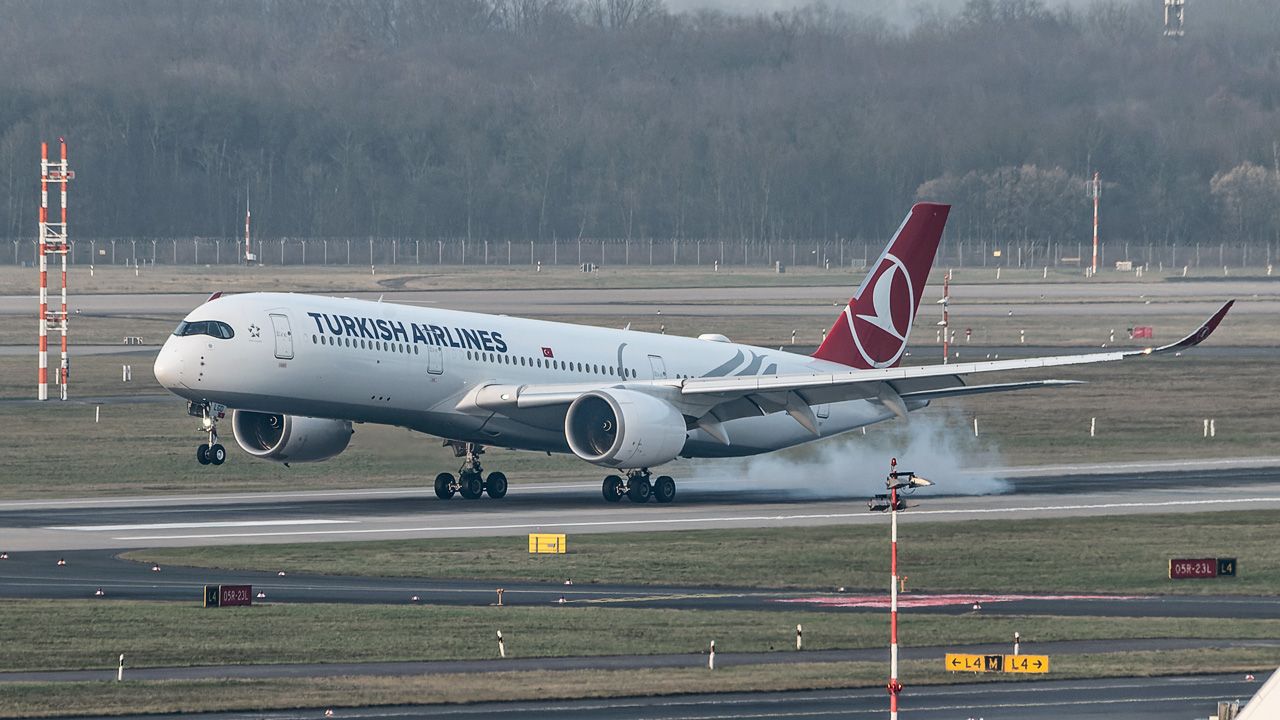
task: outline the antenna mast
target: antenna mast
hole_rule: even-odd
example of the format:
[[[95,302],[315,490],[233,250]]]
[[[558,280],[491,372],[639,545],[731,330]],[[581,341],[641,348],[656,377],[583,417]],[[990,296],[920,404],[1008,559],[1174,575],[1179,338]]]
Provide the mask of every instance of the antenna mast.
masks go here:
[[[39,213],[39,233],[38,244],[40,283],[38,400],[48,400],[48,334],[50,329],[61,330],[61,365],[54,382],[60,386],[60,396],[63,401],[68,400],[67,383],[69,375],[67,321],[67,256],[69,247],[67,237],[67,182],[75,177],[68,167],[66,142],[61,138],[61,161],[51,162],[48,157],[48,143],[41,143],[41,201]],[[48,259],[50,255],[61,256],[61,310],[50,311],[48,305]],[[48,186],[51,181],[61,185],[60,200],[61,222],[50,222],[48,215]]]

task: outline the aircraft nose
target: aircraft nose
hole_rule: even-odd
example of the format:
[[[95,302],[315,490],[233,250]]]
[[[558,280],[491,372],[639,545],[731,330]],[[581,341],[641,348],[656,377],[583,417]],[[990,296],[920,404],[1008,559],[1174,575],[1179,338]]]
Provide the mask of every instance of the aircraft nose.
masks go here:
[[[154,375],[161,385],[171,389],[181,384],[182,380],[183,363],[182,356],[171,337],[162,347],[153,366]]]

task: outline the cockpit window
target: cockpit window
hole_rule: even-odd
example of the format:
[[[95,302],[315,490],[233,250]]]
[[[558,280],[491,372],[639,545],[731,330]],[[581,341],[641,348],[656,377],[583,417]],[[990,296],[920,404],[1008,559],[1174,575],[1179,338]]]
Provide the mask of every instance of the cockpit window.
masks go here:
[[[230,339],[235,336],[231,326],[226,323],[218,321],[183,321],[173,333],[176,336],[207,335],[222,339]]]

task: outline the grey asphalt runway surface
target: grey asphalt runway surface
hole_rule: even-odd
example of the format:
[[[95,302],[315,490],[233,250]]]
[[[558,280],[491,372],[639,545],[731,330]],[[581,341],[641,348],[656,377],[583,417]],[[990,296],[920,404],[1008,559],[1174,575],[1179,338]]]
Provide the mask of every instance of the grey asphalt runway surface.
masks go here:
[[[788,481],[746,483],[742,478],[701,476],[691,469],[694,478],[680,480],[676,502],[665,504],[603,503],[597,481],[514,485],[505,500],[437,500],[430,488],[411,488],[19,501],[0,501],[0,551],[61,550],[448,537],[517,536],[532,532],[592,533],[690,529],[886,523],[884,516],[867,512],[866,498],[884,488],[876,477],[856,487],[844,483],[798,488]],[[938,491],[921,491],[916,497],[922,504],[902,515],[902,523],[978,519],[1086,516],[1241,509],[1280,509],[1280,474],[1271,458],[1237,463],[1142,463],[1112,466],[1108,475],[1069,471],[1001,481],[967,476],[934,477]],[[1002,488],[1013,492],[982,495],[943,494],[981,488],[992,493]]]
[[[981,717],[985,720],[1023,720],[1034,717],[1074,720],[1177,720],[1209,717],[1219,700],[1245,702],[1267,678],[1263,674],[1249,682],[1238,674],[1124,679],[1062,680],[907,687],[902,694],[900,713],[914,720],[952,720]],[[883,687],[860,689],[761,693],[734,693],[656,697],[491,703],[445,706],[405,706],[334,709],[335,718],[383,719],[428,718],[479,720],[596,720],[743,720],[770,717],[805,719],[841,717],[885,717],[889,704]],[[325,716],[321,709],[194,714],[170,716],[206,720],[308,720]],[[147,716],[112,716],[117,720]]]

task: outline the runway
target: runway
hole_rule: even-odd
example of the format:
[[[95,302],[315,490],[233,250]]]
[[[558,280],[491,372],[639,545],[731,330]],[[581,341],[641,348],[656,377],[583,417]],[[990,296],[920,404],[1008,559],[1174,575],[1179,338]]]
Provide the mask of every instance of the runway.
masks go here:
[[[883,523],[883,515],[867,512],[866,499],[877,490],[873,481],[862,488],[834,485],[800,491],[789,485],[746,484],[739,478],[702,478],[681,480],[676,502],[664,504],[603,503],[596,481],[514,485],[505,500],[438,500],[430,487],[21,501],[0,501],[0,551],[61,550],[448,537],[516,536],[532,532],[586,533]],[[934,478],[939,491],[920,491],[921,506],[901,515],[902,523],[999,518],[1061,517],[1247,509],[1280,509],[1280,469],[1265,466],[1276,461],[1267,458],[1233,464],[1177,462],[1112,466],[1110,474],[1064,472],[1009,478],[1007,493],[986,495],[943,494],[948,485],[956,493],[978,481],[972,477]],[[988,481],[984,487],[999,488],[998,481]]]

